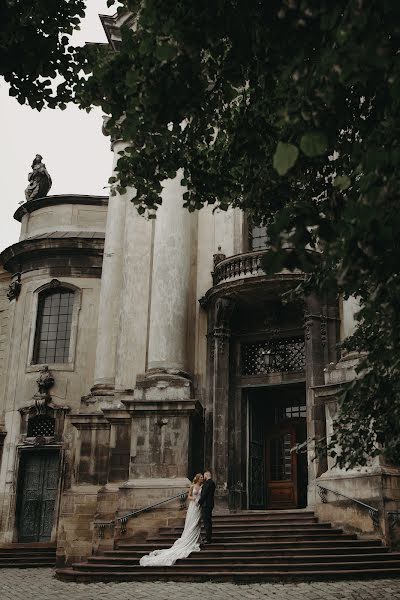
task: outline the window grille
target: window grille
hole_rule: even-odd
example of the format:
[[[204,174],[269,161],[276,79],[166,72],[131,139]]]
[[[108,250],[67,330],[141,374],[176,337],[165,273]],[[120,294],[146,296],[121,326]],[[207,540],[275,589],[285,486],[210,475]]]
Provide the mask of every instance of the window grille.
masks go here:
[[[64,363],[68,361],[71,331],[71,327],[74,297],[74,292],[67,290],[54,290],[42,292],[39,297],[34,352],[33,364],[41,364]]]
[[[54,436],[55,430],[55,419],[49,415],[36,415],[38,416],[31,417],[28,421],[27,437],[50,437]]]
[[[305,347],[304,338],[300,337],[290,337],[250,343],[243,343],[241,346],[241,375],[266,375],[276,372],[291,372],[304,371],[305,367]],[[265,358],[266,353],[270,355],[270,364],[267,364]]]

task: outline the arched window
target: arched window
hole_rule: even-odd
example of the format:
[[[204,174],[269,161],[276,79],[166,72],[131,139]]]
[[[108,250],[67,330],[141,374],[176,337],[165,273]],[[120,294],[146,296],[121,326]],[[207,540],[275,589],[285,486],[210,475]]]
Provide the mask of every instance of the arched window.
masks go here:
[[[35,336],[33,358],[33,364],[43,364],[64,363],[68,362],[69,354],[71,331],[71,327],[74,299],[74,292],[70,290],[61,288],[45,290],[39,294]]]
[[[254,251],[266,248],[268,244],[267,230],[266,226],[260,225],[256,225],[250,222],[248,231],[249,243],[249,249]]]

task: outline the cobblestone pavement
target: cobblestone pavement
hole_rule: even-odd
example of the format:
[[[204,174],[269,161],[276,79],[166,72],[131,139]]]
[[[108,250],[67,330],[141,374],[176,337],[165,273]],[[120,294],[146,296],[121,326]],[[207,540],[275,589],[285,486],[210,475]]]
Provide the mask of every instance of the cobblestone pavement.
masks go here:
[[[210,600],[257,600],[261,599],[286,600],[400,600],[400,579],[392,579],[369,581],[315,582],[311,583],[266,583],[243,585],[236,585],[228,583],[176,583],[172,582],[138,583],[97,583],[89,584],[60,582],[54,578],[53,569],[0,569],[0,600],[83,600]]]

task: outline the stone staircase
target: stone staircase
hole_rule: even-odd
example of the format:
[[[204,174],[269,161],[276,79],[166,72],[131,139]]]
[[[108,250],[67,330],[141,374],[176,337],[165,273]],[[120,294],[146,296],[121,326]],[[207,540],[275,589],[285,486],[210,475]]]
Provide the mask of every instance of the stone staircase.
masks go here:
[[[119,541],[115,550],[106,551],[101,555],[89,557],[86,563],[73,564],[71,568],[57,569],[57,578],[67,581],[153,581],[158,580],[181,581],[200,581],[204,580],[237,582],[279,580],[334,579],[370,577],[396,577],[400,575],[400,552],[392,552],[377,539],[358,539],[356,535],[344,533],[341,529],[333,528],[330,523],[319,523],[313,512],[305,510],[293,511],[262,511],[214,516],[213,543],[171,567],[140,567],[139,558],[154,549],[169,547],[181,535],[182,527],[162,527],[157,534],[142,542],[130,540]]]
[[[0,568],[23,568],[46,567],[54,567],[56,563],[56,545],[47,543],[18,543],[0,546]]]

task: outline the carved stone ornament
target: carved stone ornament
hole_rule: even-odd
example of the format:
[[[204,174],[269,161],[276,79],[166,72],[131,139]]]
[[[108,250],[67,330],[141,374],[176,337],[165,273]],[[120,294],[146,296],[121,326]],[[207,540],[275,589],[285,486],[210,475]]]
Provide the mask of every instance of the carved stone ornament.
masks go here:
[[[26,445],[35,446],[41,446],[45,445],[54,441],[54,438],[50,439],[46,439],[45,437],[41,436],[37,436],[34,438],[27,438],[23,441]]]
[[[304,314],[304,322],[305,340],[308,341],[311,339],[311,329],[313,321],[312,320],[311,315],[307,310]]]
[[[31,166],[32,170],[28,176],[29,183],[25,191],[25,196],[27,201],[31,201],[40,198],[45,197],[48,193],[52,185],[52,180],[43,162],[42,164],[42,155],[37,154]]]
[[[22,285],[21,282],[21,275],[19,272],[17,275],[17,279],[12,282],[9,286],[9,288],[7,294],[7,298],[11,301],[15,299],[16,300],[17,300],[20,294]]]
[[[226,258],[226,256],[221,250],[221,246],[218,246],[218,252],[214,254],[213,255],[213,260],[214,270],[216,266],[216,265]]]
[[[325,347],[327,342],[327,320],[325,316],[321,314],[320,328],[321,336],[321,343],[323,347]]]
[[[226,297],[222,297],[217,299],[215,307],[215,329],[229,329],[229,325],[233,310],[235,305],[234,301],[230,298]]]
[[[54,385],[55,381],[53,375],[49,370],[46,364],[40,371],[40,375],[36,381],[38,386],[38,390],[33,397],[33,400],[37,415],[45,415],[48,409],[47,406],[51,399],[49,392],[50,388]]]
[[[59,280],[57,279],[52,279],[49,284],[48,287],[53,288],[57,288],[61,286],[61,284]]]

